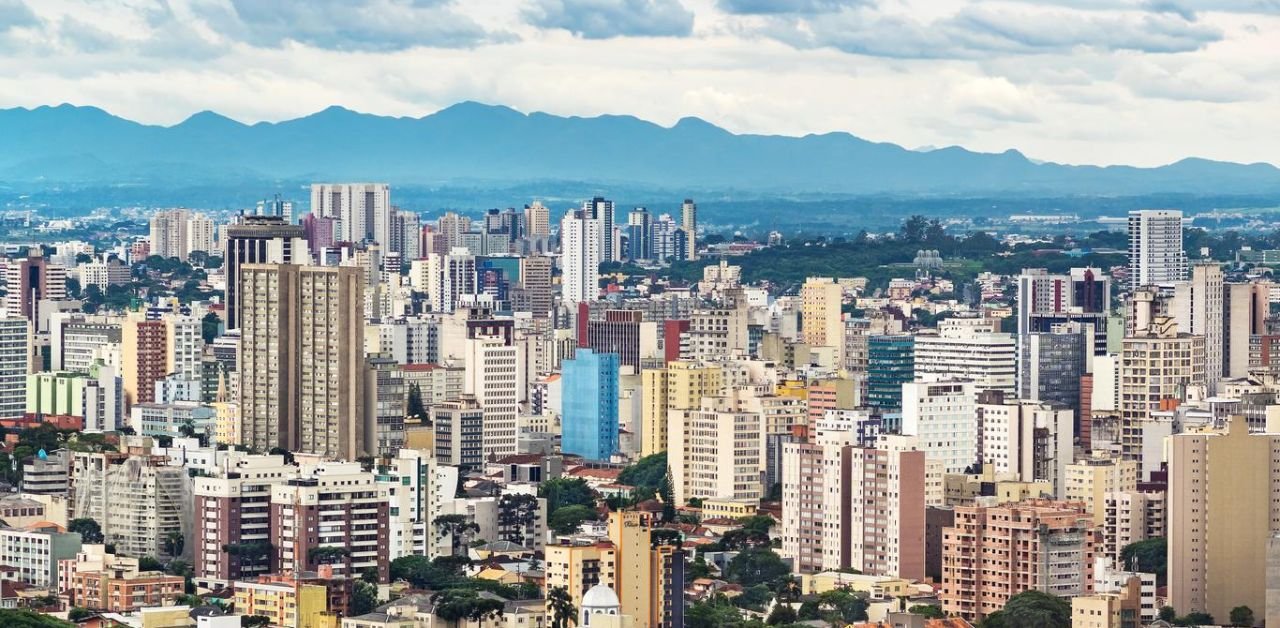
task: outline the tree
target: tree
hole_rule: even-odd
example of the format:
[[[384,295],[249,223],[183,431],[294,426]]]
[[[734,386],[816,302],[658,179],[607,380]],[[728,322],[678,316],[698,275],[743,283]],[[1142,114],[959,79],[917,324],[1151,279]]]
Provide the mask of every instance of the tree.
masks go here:
[[[174,530],[167,533],[163,539],[163,549],[168,556],[174,557],[182,554],[185,544],[185,539],[181,531]]]
[[[527,543],[526,533],[537,518],[539,503],[535,496],[526,494],[506,494],[499,499],[497,520],[499,539],[523,545]]]
[[[79,279],[74,277],[65,277],[65,289],[68,295],[72,298],[78,298],[81,293],[81,284]]]
[[[362,571],[360,575],[361,580],[374,585],[379,584],[379,578],[378,569],[374,567],[369,567]]]
[[[432,523],[440,540],[449,539],[451,544],[451,555],[459,555],[467,544],[469,535],[479,532],[480,528],[476,523],[467,520],[464,515],[443,515],[436,518]]]
[[[1009,626],[1035,626],[1045,628],[1071,628],[1071,610],[1069,602],[1062,598],[1036,590],[1028,590],[1011,597],[1003,609],[1004,619]]]
[[[1121,551],[1121,565],[1129,566],[1135,559],[1137,571],[1156,574],[1158,583],[1165,583],[1167,568],[1167,539],[1157,537],[1127,545]]]
[[[68,532],[79,533],[83,543],[92,544],[102,543],[104,539],[104,535],[98,522],[91,518],[78,518],[70,521],[67,528]]]
[[[68,613],[68,620],[74,622],[78,622],[93,616],[93,612],[85,608],[79,607],[72,607]]]
[[[573,534],[584,521],[597,519],[596,510],[580,505],[569,505],[555,510],[548,518],[548,527],[558,534]]]
[[[790,570],[786,563],[775,553],[770,549],[744,549],[727,566],[725,575],[727,580],[741,585],[745,588],[760,584],[771,586],[776,586],[790,576]]]
[[[354,581],[348,611],[351,616],[359,616],[372,612],[377,605],[378,590],[376,585],[362,579]]]
[[[822,618],[834,625],[866,620],[868,616],[866,612],[869,604],[863,594],[855,593],[846,589],[832,589],[819,595],[817,601],[817,610]]]
[[[164,571],[164,565],[158,560],[150,556],[143,556],[139,558],[139,571],[147,572],[156,571]]]
[[[685,615],[685,628],[723,628],[740,626],[742,622],[741,612],[721,595],[716,595],[712,599],[688,605]]]
[[[771,626],[778,625],[792,624],[798,622],[799,618],[797,612],[790,604],[777,603],[766,619],[766,624]]]
[[[417,383],[412,383],[409,389],[407,407],[406,413],[408,417],[417,418],[423,418],[427,416],[426,410],[423,403],[420,387]]]
[[[623,469],[618,476],[618,483],[640,489],[647,489],[651,492],[657,492],[663,481],[667,476],[669,470],[666,451],[644,457]]]
[[[595,509],[597,496],[594,490],[582,478],[556,478],[542,482],[539,487],[538,496],[547,500],[547,511],[552,512],[566,506],[579,505]]]
[[[1173,622],[1175,625],[1182,626],[1195,627],[1207,625],[1212,625],[1215,623],[1211,615],[1203,612],[1192,612],[1177,619]]]
[[[206,344],[212,343],[217,337],[221,329],[222,322],[218,315],[212,312],[208,312],[201,320],[201,331],[203,339]]]
[[[558,586],[550,589],[547,594],[547,603],[551,617],[550,628],[567,628],[571,625],[577,623],[577,612],[567,588]]]
[[[1159,619],[1172,623],[1177,618],[1176,611],[1172,606],[1163,606],[1159,611]]]
[[[317,547],[307,551],[307,557],[310,562],[317,564],[335,564],[344,561],[349,556],[349,552],[346,548],[340,547]]]
[[[1230,623],[1234,626],[1253,626],[1255,622],[1253,611],[1247,606],[1240,606],[1233,608],[1230,612]]]
[[[940,607],[933,605],[919,604],[911,606],[908,610],[909,613],[923,616],[927,618],[940,619],[946,617]]]
[[[436,616],[456,626],[459,621],[468,620],[475,622],[481,622],[488,619],[495,619],[503,616],[504,600],[481,597],[475,590],[461,589],[452,589],[436,593],[432,598]]]
[[[70,628],[73,624],[30,610],[0,609],[0,626],[7,628]]]

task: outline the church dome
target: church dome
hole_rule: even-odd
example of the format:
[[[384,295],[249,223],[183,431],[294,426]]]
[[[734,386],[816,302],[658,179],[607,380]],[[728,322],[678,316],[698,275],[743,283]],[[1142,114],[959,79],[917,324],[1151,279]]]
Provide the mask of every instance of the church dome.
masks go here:
[[[582,604],[583,608],[616,608],[620,607],[620,602],[618,597],[614,591],[608,586],[601,584],[597,584],[588,590],[584,595],[582,599]]]

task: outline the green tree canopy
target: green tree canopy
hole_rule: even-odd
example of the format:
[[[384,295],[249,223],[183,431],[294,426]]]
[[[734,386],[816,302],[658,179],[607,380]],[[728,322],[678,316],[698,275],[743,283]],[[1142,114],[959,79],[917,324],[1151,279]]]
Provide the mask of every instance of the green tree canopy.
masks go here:
[[[592,508],[580,505],[568,505],[555,510],[548,518],[548,527],[558,534],[573,534],[584,521],[597,519],[597,512]]]
[[[103,543],[104,537],[101,527],[97,521],[91,518],[78,518],[70,521],[67,527],[67,531],[73,533],[79,533],[83,543],[92,544]]]
[[[786,563],[774,552],[767,548],[753,548],[740,551],[734,559],[727,566],[725,576],[728,581],[739,584],[745,588],[761,584],[773,587],[777,587],[790,576],[790,570]]]
[[[1167,567],[1167,538],[1157,537],[1126,545],[1121,551],[1121,565],[1127,568],[1136,558],[1137,571],[1156,574],[1158,583],[1164,583],[1166,579]]]
[[[594,490],[582,478],[556,478],[542,482],[539,487],[538,496],[546,499],[548,512],[553,512],[566,506],[579,505],[594,508],[597,501],[597,496]]]

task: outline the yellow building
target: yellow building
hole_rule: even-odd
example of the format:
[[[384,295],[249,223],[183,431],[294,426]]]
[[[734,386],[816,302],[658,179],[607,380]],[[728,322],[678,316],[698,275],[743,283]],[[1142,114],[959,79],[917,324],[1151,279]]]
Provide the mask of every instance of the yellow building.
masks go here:
[[[1117,593],[1112,593],[1078,596],[1071,598],[1071,628],[1141,628],[1143,624],[1142,617],[1141,584],[1137,578],[1133,578]]]
[[[916,595],[917,588],[908,580],[886,576],[879,576],[830,571],[807,575],[801,575],[801,590],[804,595],[814,595],[837,589],[845,589],[856,592],[864,592],[872,599],[892,599]]]
[[[675,410],[698,408],[703,397],[719,395],[723,385],[723,371],[721,367],[689,361],[675,361],[668,364],[666,369],[647,369],[642,372],[643,405],[641,418],[643,423],[642,455],[650,455],[667,450],[669,437],[668,426],[670,411]]]
[[[238,581],[234,583],[235,593],[235,607],[237,612],[249,615],[259,615],[267,617],[271,626],[279,626],[283,628],[332,628],[337,625],[337,615],[328,611],[328,592],[325,586],[318,584],[293,584],[286,581],[264,582],[250,582]]]
[[[947,506],[971,506],[975,504],[975,497],[984,496],[984,487],[991,487],[990,496],[995,497],[998,504],[1013,503],[1028,499],[1051,498],[1055,495],[1052,483],[1044,481],[1032,482],[1017,481],[1015,474],[998,474],[988,465],[980,474],[944,474],[943,479],[944,501]]]
[[[711,499],[705,499],[702,504],[702,519],[726,518],[735,519],[757,515],[759,500]]]
[[[844,344],[844,330],[842,320],[842,310],[843,290],[832,278],[810,277],[800,289],[802,329],[802,339],[804,343],[816,347],[832,347],[836,353],[834,364],[842,364]]]
[[[191,608],[187,606],[165,606],[161,607],[141,608],[138,613],[141,619],[141,628],[186,628],[192,625],[190,614]]]
[[[1267,543],[1280,528],[1280,522],[1272,512],[1280,498],[1280,435],[1250,433],[1244,416],[1232,416],[1226,432],[1184,433],[1169,437],[1168,536],[1168,587],[1171,605],[1180,613],[1205,612],[1217,618],[1227,618],[1232,608],[1243,605],[1256,610],[1267,608]]]
[[[1092,514],[1095,524],[1102,525],[1105,520],[1105,498],[1108,493],[1137,491],[1138,477],[1138,462],[1097,453],[1066,467],[1065,500],[1085,503]]]
[[[616,559],[615,549],[612,543],[605,541],[593,543],[584,543],[573,540],[568,540],[559,545],[549,545],[545,547],[545,584],[547,592],[560,586],[567,590],[575,608],[581,608],[583,595],[592,587],[600,583],[613,588]]]
[[[622,613],[637,619],[637,626],[644,628],[649,626],[648,618],[652,606],[652,591],[649,583],[651,554],[650,528],[647,514],[633,511],[610,512],[608,522],[608,535],[614,546],[615,558],[613,589],[618,593]]]
[[[211,404],[215,411],[215,439],[218,444],[236,445],[240,444],[239,435],[239,412],[238,405],[234,402],[216,402]]]

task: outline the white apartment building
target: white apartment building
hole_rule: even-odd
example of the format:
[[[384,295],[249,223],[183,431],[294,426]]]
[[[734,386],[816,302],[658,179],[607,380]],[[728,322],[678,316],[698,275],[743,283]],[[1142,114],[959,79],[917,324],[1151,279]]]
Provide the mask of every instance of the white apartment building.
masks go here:
[[[971,380],[974,384],[975,393],[994,389],[1010,396],[1015,394],[1017,367],[1015,335],[995,332],[994,323],[981,319],[948,319],[940,322],[938,335],[919,334],[915,338],[915,374],[919,377],[932,377]]]
[[[0,317],[0,419],[13,420],[24,418],[26,407],[27,376],[30,370],[31,354],[30,322],[25,318],[12,316]]]
[[[74,560],[81,547],[80,534],[62,532],[54,525],[37,526],[25,528],[0,527],[0,553],[6,566],[16,571],[19,582],[57,591],[59,562],[63,560]]]
[[[603,259],[603,228],[601,220],[590,217],[589,213],[579,210],[567,214],[561,223],[562,258],[561,263],[563,271],[562,284],[563,301],[570,304],[595,300],[599,292],[599,266]]]
[[[478,335],[466,340],[464,357],[466,368],[464,379],[464,393],[475,397],[484,412],[483,443],[483,454],[486,458],[491,454],[505,456],[517,453],[518,420],[523,376],[520,355],[520,346],[512,343],[500,335]]]
[[[1187,262],[1183,246],[1183,212],[1176,210],[1134,210],[1128,216],[1129,252],[1129,279],[1131,289],[1152,285],[1166,284],[1186,280]]]
[[[918,447],[925,452],[928,459],[942,461],[945,473],[962,473],[978,461],[978,439],[974,386],[973,382],[946,381],[942,382],[910,382],[903,385],[902,434],[918,437]]]
[[[999,474],[1004,473],[1015,474],[1020,482],[1049,482],[1054,488],[1054,494],[1059,499],[1063,498],[1066,484],[1067,468],[1074,460],[1073,410],[1032,401],[990,398],[981,400],[977,405],[977,420],[980,431],[979,455],[985,469],[988,464]]]
[[[350,242],[375,242],[385,245],[390,244],[391,214],[391,203],[389,183],[331,183],[327,184],[313,184],[311,188],[311,212],[319,217],[336,219],[337,223],[334,235],[335,241]]]
[[[745,390],[731,389],[725,397],[704,397],[696,408],[668,410],[668,457],[676,503],[685,503],[691,498],[714,498],[757,501],[763,494],[761,477],[764,467],[762,433],[762,415],[744,405]]]

